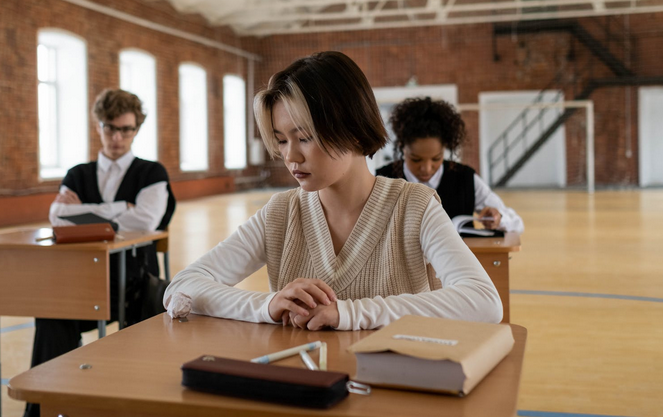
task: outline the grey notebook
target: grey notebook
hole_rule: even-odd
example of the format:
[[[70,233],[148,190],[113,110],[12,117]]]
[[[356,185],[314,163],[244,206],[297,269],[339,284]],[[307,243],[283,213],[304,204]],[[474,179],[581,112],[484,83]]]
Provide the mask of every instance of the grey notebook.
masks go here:
[[[115,222],[92,213],[86,213],[82,214],[69,216],[57,216],[61,219],[70,221],[77,225],[85,224],[106,223],[110,223],[115,232],[119,231],[118,230],[118,224]]]

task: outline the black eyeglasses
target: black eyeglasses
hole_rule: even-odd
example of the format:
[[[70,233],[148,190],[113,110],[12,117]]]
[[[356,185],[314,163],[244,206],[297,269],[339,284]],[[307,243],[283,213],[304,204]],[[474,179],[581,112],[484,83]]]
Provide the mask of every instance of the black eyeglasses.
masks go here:
[[[106,135],[113,136],[116,132],[120,132],[124,138],[128,138],[134,135],[137,131],[137,127],[131,126],[123,126],[119,127],[109,123],[100,122],[100,125]]]

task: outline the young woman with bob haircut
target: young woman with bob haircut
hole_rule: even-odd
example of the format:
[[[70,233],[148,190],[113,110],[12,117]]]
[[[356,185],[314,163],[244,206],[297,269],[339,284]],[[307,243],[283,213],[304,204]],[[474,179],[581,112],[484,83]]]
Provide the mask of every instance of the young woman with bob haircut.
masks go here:
[[[316,330],[327,328],[342,330],[376,329],[408,314],[498,323],[502,317],[502,306],[497,291],[483,268],[455,231],[434,190],[420,184],[372,176],[365,161],[386,143],[386,134],[370,85],[358,66],[341,52],[321,52],[298,60],[271,77],[267,89],[256,95],[254,108],[259,129],[270,155],[280,157],[301,187],[273,195],[269,202],[229,237],[176,276],[165,293],[164,302],[167,308],[173,294],[182,293],[191,297],[193,313],[252,322],[272,323]],[[270,293],[242,290],[233,286],[266,264],[269,281]]]

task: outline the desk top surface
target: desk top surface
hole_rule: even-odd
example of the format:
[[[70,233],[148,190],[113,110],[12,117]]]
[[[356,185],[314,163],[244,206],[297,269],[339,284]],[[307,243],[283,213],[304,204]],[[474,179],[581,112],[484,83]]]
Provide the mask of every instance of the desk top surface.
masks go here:
[[[114,242],[94,242],[70,244],[57,244],[51,239],[39,240],[53,235],[51,228],[25,228],[27,229],[16,230],[0,234],[0,248],[36,248],[47,247],[60,250],[74,249],[81,250],[116,249],[148,241],[168,238],[168,231],[159,231],[149,232],[145,231],[125,232],[118,234]],[[506,233],[504,238],[464,238],[465,242],[474,253],[486,252],[515,252],[520,251],[521,244],[519,235],[515,233]]]
[[[9,383],[9,395],[16,399],[51,404],[57,412],[65,412],[67,407],[97,407],[114,411],[111,415],[160,415],[164,416],[187,415],[254,415],[277,416],[326,415],[351,416],[401,416],[405,415],[432,416],[514,416],[515,412],[527,331],[523,327],[511,325],[516,343],[511,353],[465,398],[423,393],[383,389],[374,389],[370,396],[352,395],[330,410],[315,410],[290,407],[192,391],[181,386],[181,365],[204,354],[246,360],[290,347],[317,340],[327,341],[329,370],[355,374],[355,356],[347,351],[347,347],[369,334],[369,331],[346,332],[334,331],[314,332],[275,325],[257,324],[192,315],[187,322],[172,321],[165,313],[68,353],[11,379]],[[297,356],[277,362],[274,366],[304,367]],[[90,369],[80,370],[82,363],[91,365]],[[311,353],[314,360],[318,360],[316,351]]]
[[[168,231],[156,231],[152,232],[146,231],[122,232],[117,234],[114,242],[101,241],[95,242],[77,243],[57,244],[51,239],[39,240],[53,236],[53,232],[51,228],[27,228],[4,233],[0,233],[0,249],[37,249],[47,247],[53,250],[112,250],[134,245],[149,241],[160,240],[168,237]]]
[[[521,250],[520,234],[509,232],[505,234],[504,238],[494,238],[488,237],[474,238],[463,238],[464,241],[473,253],[484,253],[488,252],[492,253],[499,252],[517,252]]]

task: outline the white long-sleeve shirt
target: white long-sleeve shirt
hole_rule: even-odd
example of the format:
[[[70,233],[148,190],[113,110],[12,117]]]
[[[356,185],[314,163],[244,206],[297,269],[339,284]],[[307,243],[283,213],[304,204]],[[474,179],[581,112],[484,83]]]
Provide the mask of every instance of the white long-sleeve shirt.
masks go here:
[[[487,322],[500,322],[502,317],[502,304],[494,285],[481,265],[456,232],[445,211],[435,198],[431,198],[422,220],[420,240],[425,260],[433,266],[442,284],[442,289],[424,293],[337,301],[340,322],[337,330],[375,329],[386,325],[404,315],[418,315]],[[176,275],[166,291],[164,303],[170,295],[181,292],[192,297],[192,313],[253,322],[276,323],[269,315],[268,306],[275,294],[244,290],[233,287],[266,263],[265,239],[266,206],[261,209],[229,237],[188,267]]]
[[[159,225],[167,209],[168,198],[167,181],[161,181],[144,188],[137,194],[135,207],[129,207],[126,201],[114,201],[115,196],[124,177],[135,157],[131,151],[114,161],[99,152],[97,163],[97,181],[103,203],[99,204],[76,204],[52,203],[49,213],[49,219],[52,226],[73,225],[70,221],[59,218],[61,216],[68,216],[88,213],[92,213],[118,223],[119,231],[154,231]],[[69,188],[63,185],[60,188],[60,193],[64,193]],[[110,169],[113,163],[117,164],[117,169]]]
[[[524,224],[522,218],[511,208],[506,206],[499,196],[491,190],[487,183],[478,175],[475,172],[474,177],[475,203],[474,208],[475,212],[480,212],[485,207],[494,207],[500,212],[501,220],[497,229],[508,232],[513,232],[521,234],[524,232]],[[439,186],[444,172],[444,165],[442,164],[436,173],[426,182],[421,182],[409,169],[404,162],[403,167],[404,175],[408,182],[421,183],[436,190]]]

